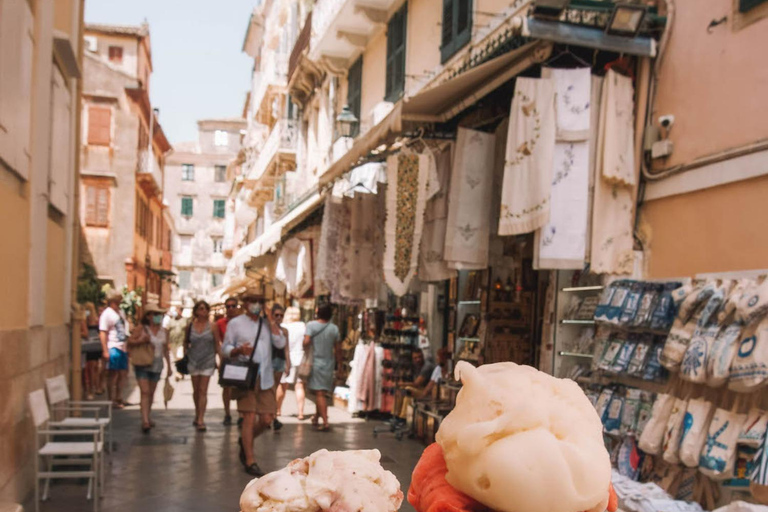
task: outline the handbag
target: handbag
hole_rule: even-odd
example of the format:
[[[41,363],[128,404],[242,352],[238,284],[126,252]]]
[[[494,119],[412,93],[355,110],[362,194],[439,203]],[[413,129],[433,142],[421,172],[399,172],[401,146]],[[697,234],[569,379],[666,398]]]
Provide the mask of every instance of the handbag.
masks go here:
[[[189,375],[189,370],[188,366],[189,360],[187,355],[185,354],[181,359],[177,360],[174,364],[177,372],[182,375]]]
[[[127,345],[129,358],[134,366],[148,366],[152,365],[154,361],[155,351],[153,344],[149,341],[149,337],[145,327],[140,330],[136,330],[133,332],[141,332],[134,338],[133,334]],[[136,343],[136,339],[141,339],[142,336],[146,336],[147,340],[146,342]]]
[[[309,347],[305,348],[303,356],[297,370],[297,376],[303,380],[307,380],[311,375],[312,371],[314,351],[313,345],[310,341]],[[330,324],[329,322],[319,331],[311,336],[310,340],[324,331]]]
[[[259,369],[259,364],[254,361],[254,358],[258,344],[263,325],[263,318],[260,318],[256,337],[254,341],[252,353],[248,361],[244,362],[232,359],[222,359],[219,375],[219,385],[223,387],[232,387],[245,390],[253,390],[256,386]]]

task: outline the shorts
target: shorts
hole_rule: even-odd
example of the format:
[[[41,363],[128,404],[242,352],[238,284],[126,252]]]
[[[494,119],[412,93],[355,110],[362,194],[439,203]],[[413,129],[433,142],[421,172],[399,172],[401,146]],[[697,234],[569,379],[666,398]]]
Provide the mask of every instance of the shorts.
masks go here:
[[[109,353],[108,370],[128,370],[128,353],[116,348],[110,348]]]
[[[92,361],[99,361],[102,357],[102,353],[100,352],[86,352],[84,353],[85,357],[85,361],[89,362]]]
[[[194,368],[196,369],[190,368],[189,367],[189,372],[190,376],[204,376],[208,377],[212,376],[215,372],[215,366],[214,368],[200,369]]]
[[[150,371],[151,366],[134,366],[135,374],[137,380],[144,379],[149,381],[155,383],[159,381],[161,376],[161,372],[154,372]]]
[[[292,366],[289,372],[284,374],[281,379],[281,384],[295,384],[298,382],[303,382],[303,379],[298,377],[298,366]]]
[[[237,388],[232,388],[232,398],[237,400],[237,411],[243,413],[270,414],[274,415],[277,411],[277,406],[276,395],[274,389],[260,390],[245,390]]]
[[[272,362],[273,371],[281,373],[286,371],[285,370],[286,364],[286,360],[282,358],[274,358],[273,357]]]

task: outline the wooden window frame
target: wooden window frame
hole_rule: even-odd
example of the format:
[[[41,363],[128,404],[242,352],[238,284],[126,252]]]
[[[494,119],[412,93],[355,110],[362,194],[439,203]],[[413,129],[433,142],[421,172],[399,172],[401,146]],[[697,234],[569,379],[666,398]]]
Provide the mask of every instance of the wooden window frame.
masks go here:
[[[111,128],[112,124],[112,110],[109,106],[92,105],[88,105],[88,135],[87,137],[88,145],[95,146],[110,146],[112,138]],[[107,116],[107,122],[94,126],[94,120],[97,113],[101,115],[103,114]],[[100,131],[101,130],[106,130],[106,136]]]
[[[406,77],[407,37],[407,25],[408,4],[407,0],[400,9],[393,14],[388,23],[387,28],[386,82],[385,87],[385,101],[394,102],[400,99],[404,95]],[[395,37],[397,35],[401,36],[401,40],[398,45]]]
[[[473,0],[443,0],[443,7],[441,31],[441,64],[444,64],[462,48],[470,42],[471,38],[473,22]],[[466,22],[463,28],[458,27],[462,16],[462,10],[467,11],[463,13],[466,18]]]
[[[347,79],[347,104],[351,112],[354,114],[358,121],[351,128],[350,135],[353,139],[360,133],[361,117],[362,80],[363,59],[362,54],[352,65],[348,70]]]
[[[109,183],[89,182],[84,182],[85,211],[84,218],[86,227],[108,228],[110,224],[111,198],[111,188]],[[103,217],[99,214],[99,194],[104,194],[106,204]],[[94,193],[94,201],[91,207],[89,194],[93,189]]]
[[[195,164],[190,164],[185,163],[181,165],[181,171],[182,171],[181,175],[182,181],[195,181]]]

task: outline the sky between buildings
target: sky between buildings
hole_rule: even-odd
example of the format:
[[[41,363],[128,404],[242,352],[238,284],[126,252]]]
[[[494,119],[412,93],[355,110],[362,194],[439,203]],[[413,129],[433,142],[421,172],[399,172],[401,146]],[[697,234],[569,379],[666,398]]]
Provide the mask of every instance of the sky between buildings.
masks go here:
[[[252,0],[85,0],[85,19],[86,23],[103,23],[129,25],[138,25],[145,19],[149,22],[152,48],[153,70],[150,95],[153,105],[160,109],[160,121],[171,144],[196,139],[196,123],[197,119],[224,117],[240,117],[251,74],[252,60],[240,50],[252,9],[256,2]]]

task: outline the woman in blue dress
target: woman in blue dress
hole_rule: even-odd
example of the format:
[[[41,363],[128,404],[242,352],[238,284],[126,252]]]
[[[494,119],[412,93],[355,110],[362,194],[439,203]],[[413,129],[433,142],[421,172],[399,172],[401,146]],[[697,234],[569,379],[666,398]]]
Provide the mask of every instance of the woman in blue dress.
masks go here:
[[[312,423],[321,431],[328,431],[328,412],[327,395],[333,391],[333,381],[336,358],[335,346],[340,337],[339,328],[331,322],[332,314],[332,308],[330,304],[326,304],[317,308],[316,314],[317,320],[307,323],[304,341],[304,347],[312,346],[313,351],[312,370],[307,387],[316,393],[316,413],[312,419]],[[321,418],[323,426],[318,426]]]

